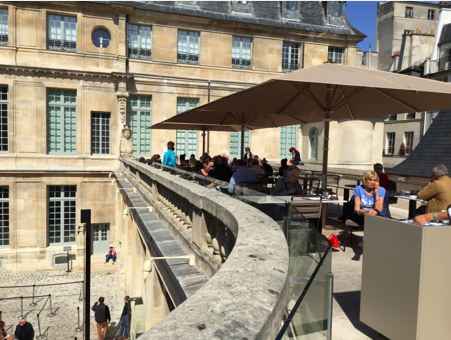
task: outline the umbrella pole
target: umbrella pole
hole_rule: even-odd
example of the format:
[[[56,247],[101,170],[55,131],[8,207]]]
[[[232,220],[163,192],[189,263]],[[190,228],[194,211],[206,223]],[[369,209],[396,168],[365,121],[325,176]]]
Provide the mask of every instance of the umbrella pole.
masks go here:
[[[244,133],[244,124],[241,124],[241,154],[240,158],[243,157],[244,153],[244,138],[245,140]]]
[[[206,135],[205,131],[205,129],[202,134],[203,141],[202,154],[203,156],[205,153],[205,133]]]
[[[327,191],[327,180],[328,162],[329,140],[330,117],[331,111],[325,111],[324,130],[324,136],[323,153],[322,176],[322,191]],[[321,226],[319,231],[321,234],[325,227],[326,211],[326,206],[324,203],[322,210]]]

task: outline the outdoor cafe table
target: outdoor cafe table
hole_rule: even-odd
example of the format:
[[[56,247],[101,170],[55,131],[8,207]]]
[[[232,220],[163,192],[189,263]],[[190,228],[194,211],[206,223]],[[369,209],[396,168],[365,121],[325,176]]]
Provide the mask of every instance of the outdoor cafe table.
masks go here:
[[[415,217],[416,213],[416,203],[419,202],[424,202],[424,200],[420,199],[417,198],[417,195],[400,195],[399,193],[395,192],[389,191],[389,195],[392,197],[395,197],[400,199],[409,200],[409,211],[408,218],[410,219]]]

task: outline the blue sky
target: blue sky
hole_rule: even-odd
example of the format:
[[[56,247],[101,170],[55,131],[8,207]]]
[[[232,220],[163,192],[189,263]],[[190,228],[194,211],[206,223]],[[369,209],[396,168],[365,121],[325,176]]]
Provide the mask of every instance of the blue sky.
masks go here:
[[[367,51],[370,43],[372,45],[372,49],[374,52],[375,44],[376,29],[377,11],[377,1],[348,1],[345,5],[345,11],[349,20],[351,25],[363,33],[368,36],[362,42],[358,43],[358,47],[362,47],[363,51]]]

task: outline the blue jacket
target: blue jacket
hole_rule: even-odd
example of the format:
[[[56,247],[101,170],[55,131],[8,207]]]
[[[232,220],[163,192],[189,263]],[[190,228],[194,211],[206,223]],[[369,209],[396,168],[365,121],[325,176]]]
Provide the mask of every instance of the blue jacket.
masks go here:
[[[169,149],[168,150],[164,155],[163,158],[163,165],[173,166],[175,168],[177,167],[175,157],[175,153],[173,150]]]

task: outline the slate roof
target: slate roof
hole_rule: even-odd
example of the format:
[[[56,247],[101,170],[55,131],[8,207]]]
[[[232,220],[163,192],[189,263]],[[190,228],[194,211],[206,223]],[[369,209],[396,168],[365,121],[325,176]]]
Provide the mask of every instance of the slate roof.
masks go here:
[[[444,25],[441,32],[440,37],[438,44],[439,45],[446,43],[451,41],[451,24],[447,24],[445,25]]]
[[[441,110],[417,146],[408,158],[398,165],[387,171],[388,174],[393,174],[407,176],[413,176],[431,178],[432,169],[439,164],[443,164],[449,169],[451,169],[451,109]]]
[[[131,6],[140,9],[169,13],[201,17],[206,18],[255,24],[299,30],[342,35],[351,35],[365,37],[367,36],[350,25],[344,9],[341,17],[336,17],[327,18],[322,2],[318,1],[299,1],[300,5],[299,20],[290,20],[282,18],[281,1],[251,1],[249,13],[241,12],[234,12],[232,1],[187,1],[184,3],[196,3],[196,5],[191,6],[179,1],[92,1],[97,3],[108,4],[113,3]]]

